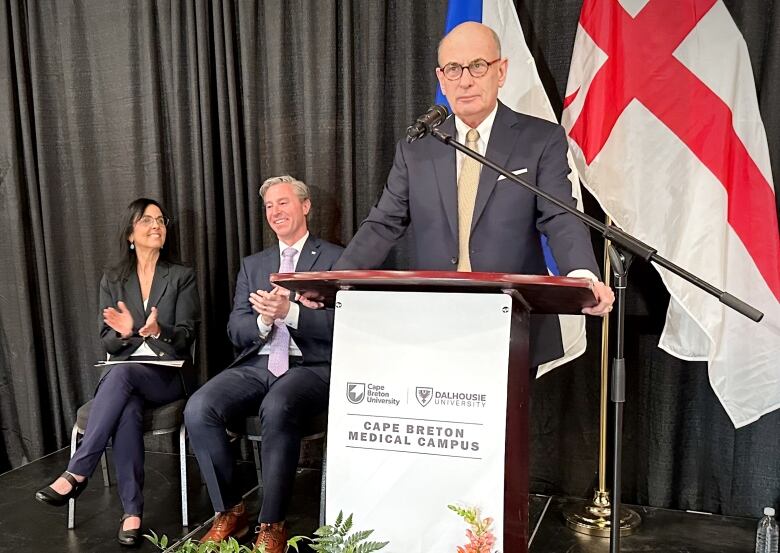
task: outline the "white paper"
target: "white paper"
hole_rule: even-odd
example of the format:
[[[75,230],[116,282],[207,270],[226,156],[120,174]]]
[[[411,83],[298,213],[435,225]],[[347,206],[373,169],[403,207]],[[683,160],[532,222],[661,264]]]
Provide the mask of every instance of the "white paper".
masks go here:
[[[120,361],[102,361],[95,364],[96,367],[101,367],[111,365],[133,363],[138,363],[155,365],[176,367],[181,368],[184,364],[184,360],[137,360],[132,358]]]

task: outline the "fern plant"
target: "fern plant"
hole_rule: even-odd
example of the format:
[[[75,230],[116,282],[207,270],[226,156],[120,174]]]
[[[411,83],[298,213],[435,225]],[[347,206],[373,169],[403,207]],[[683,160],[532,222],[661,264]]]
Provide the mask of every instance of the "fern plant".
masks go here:
[[[351,533],[353,522],[352,514],[345,518],[340,511],[334,525],[325,525],[317,529],[314,533],[314,538],[298,535],[289,539],[287,543],[287,551],[293,550],[299,553],[299,545],[303,542],[307,542],[310,549],[319,553],[371,553],[385,547],[390,542],[367,541],[373,530],[364,530]],[[189,539],[176,546],[170,553],[265,553],[265,546],[261,545],[255,549],[238,543],[233,537],[219,543],[210,541],[203,543]],[[151,535],[144,535],[147,539],[161,550],[167,550],[169,541],[166,535],[159,536],[150,530]]]
[[[304,540],[309,542],[309,548],[318,553],[370,553],[384,548],[389,542],[366,541],[373,532],[373,530],[356,531],[350,534],[353,524],[353,518],[351,514],[345,519],[341,511],[333,525],[325,525],[317,529],[314,533],[315,537],[296,536],[288,540],[288,547],[298,551],[298,543]]]
[[[208,541],[202,543],[189,538],[172,550],[172,553],[265,553],[265,546],[261,545],[256,548],[252,548],[237,542],[234,538],[230,537],[229,539],[221,542]],[[169,541],[167,535],[158,536],[154,531],[150,530],[151,535],[144,535],[149,541],[161,550],[167,550]]]

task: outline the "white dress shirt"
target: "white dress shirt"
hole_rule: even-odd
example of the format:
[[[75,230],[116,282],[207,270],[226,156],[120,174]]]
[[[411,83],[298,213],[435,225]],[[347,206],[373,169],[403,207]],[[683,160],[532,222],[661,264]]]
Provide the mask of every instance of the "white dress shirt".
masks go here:
[[[484,156],[485,154],[490,135],[497,111],[497,104],[484,121],[478,125],[476,129],[479,135],[476,152]],[[455,115],[456,135],[456,139],[460,142],[465,145],[466,141],[466,135],[471,128],[458,117]],[[459,176],[466,155],[460,151],[456,151],[456,163],[457,161],[456,174]]]
[[[295,248],[296,252],[293,258],[293,267],[296,267],[303,247],[309,236],[308,231],[302,238],[292,245],[288,245],[280,240],[278,244],[280,264],[281,264],[282,252],[289,247]],[[291,301],[289,311],[283,322],[290,328],[297,329],[300,310],[300,306],[296,303]],[[261,338],[266,339],[273,326],[265,324],[262,320],[262,316],[258,315],[257,320],[257,324]],[[289,356],[302,356],[302,353],[291,336],[290,341]],[[259,351],[257,355],[268,355],[270,352],[270,343],[268,340]]]
[[[130,357],[143,356],[148,356],[157,357],[157,355],[147,344],[145,339],[140,346],[130,355]],[[148,298],[143,301],[144,310],[146,310],[148,302]]]

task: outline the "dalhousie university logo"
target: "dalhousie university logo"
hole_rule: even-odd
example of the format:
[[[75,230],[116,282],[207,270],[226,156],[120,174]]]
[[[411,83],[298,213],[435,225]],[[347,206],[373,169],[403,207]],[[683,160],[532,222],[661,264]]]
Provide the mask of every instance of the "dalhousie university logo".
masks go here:
[[[433,387],[416,387],[416,398],[420,405],[424,407],[430,402],[433,396]]]
[[[347,382],[347,398],[350,403],[357,404],[361,403],[364,399],[365,395],[365,383],[357,383]]]

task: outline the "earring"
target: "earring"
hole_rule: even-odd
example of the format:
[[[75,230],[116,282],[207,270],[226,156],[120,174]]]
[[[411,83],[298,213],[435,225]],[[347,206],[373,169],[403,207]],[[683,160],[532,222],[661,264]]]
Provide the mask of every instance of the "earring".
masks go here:
[[[134,250],[135,248],[134,243],[131,242],[130,245],[130,250]]]

